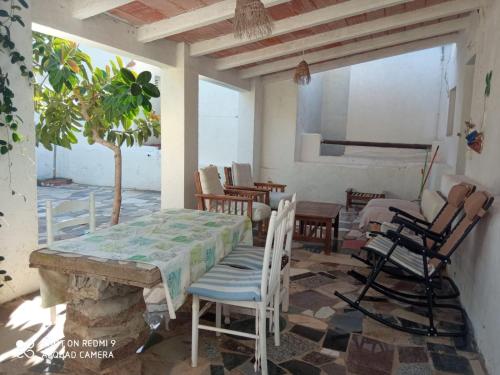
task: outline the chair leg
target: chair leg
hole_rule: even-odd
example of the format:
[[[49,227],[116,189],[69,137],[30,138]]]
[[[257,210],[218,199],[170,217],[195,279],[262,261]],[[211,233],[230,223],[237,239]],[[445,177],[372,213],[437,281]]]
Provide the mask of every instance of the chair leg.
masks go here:
[[[216,326],[217,328],[221,328],[221,314],[222,306],[221,304],[217,302],[216,305]],[[216,332],[216,336],[220,336],[221,334],[220,332]]]
[[[199,320],[199,296],[193,294],[192,313],[192,367],[197,367],[198,353],[198,338],[199,334],[198,330],[199,330],[198,326]]]
[[[279,315],[280,309],[280,292],[279,287],[274,298],[274,309],[273,314],[274,324],[273,322],[274,330],[274,342],[275,346],[280,346],[280,313]]]
[[[50,323],[51,325],[55,325],[56,324],[57,316],[56,306],[52,306],[51,308],[50,306]]]
[[[289,308],[289,300],[290,280],[290,266],[288,263],[285,267],[283,274],[283,288],[285,291],[285,295],[284,293],[282,304],[282,309],[284,313],[288,312]],[[291,261],[290,259],[289,262]]]
[[[267,360],[266,332],[266,306],[262,302],[257,313],[260,314],[259,325],[259,338],[258,336],[259,343],[260,355],[261,375],[268,375]]]
[[[229,305],[224,304],[222,307],[223,311],[224,319],[224,323],[227,325],[229,325],[231,321],[230,318],[230,309]]]

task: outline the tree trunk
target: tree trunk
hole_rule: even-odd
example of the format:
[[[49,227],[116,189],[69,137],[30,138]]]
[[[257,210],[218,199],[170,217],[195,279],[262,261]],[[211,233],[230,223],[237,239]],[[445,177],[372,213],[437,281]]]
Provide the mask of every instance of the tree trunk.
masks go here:
[[[115,160],[115,172],[114,195],[113,209],[112,212],[111,225],[116,225],[119,221],[121,207],[122,197],[122,156],[120,147],[116,147],[113,151]]]
[[[96,130],[93,130],[93,138],[95,142],[104,146],[112,150],[114,154],[115,164],[115,170],[114,193],[114,197],[111,220],[111,225],[115,225],[118,224],[120,215],[122,196],[122,159],[121,148],[118,146],[101,138]]]

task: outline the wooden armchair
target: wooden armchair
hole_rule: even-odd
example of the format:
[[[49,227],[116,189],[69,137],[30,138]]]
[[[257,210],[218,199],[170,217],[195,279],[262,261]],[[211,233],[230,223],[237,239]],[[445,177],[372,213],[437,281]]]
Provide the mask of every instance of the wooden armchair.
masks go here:
[[[225,181],[225,187],[237,190],[256,191],[265,192],[265,203],[269,205],[274,209],[277,209],[278,202],[282,199],[291,199],[292,194],[285,193],[286,185],[270,182],[254,182],[251,173],[251,168],[249,164],[243,164],[233,163],[233,167],[224,167]],[[233,172],[236,168],[240,169],[240,174],[242,175],[237,182]]]
[[[271,213],[270,207],[265,204],[266,198],[266,191],[260,191],[236,189],[228,187],[224,188],[220,182],[216,166],[209,166],[194,173],[194,179],[197,203],[197,208],[200,210],[238,215],[246,215],[254,222],[263,222],[269,218]]]

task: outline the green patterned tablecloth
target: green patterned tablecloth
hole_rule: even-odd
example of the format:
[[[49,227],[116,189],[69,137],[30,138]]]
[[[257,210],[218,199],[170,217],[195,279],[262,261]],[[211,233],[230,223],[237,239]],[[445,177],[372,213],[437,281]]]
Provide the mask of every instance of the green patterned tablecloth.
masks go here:
[[[132,261],[150,264],[159,267],[166,291],[170,317],[175,318],[175,312],[185,301],[187,287],[215,265],[239,243],[252,245],[252,233],[251,222],[247,217],[184,209],[165,210],[89,234],[71,239],[59,241],[50,246],[49,250],[71,253],[104,260]]]

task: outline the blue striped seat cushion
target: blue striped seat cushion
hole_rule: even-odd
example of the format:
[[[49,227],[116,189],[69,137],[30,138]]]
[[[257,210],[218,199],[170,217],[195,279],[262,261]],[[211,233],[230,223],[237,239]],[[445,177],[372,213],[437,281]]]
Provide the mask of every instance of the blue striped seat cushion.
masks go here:
[[[222,264],[218,264],[209,271],[187,289],[188,293],[212,299],[236,301],[261,301],[261,270],[251,270],[236,268]]]
[[[234,250],[221,260],[220,264],[241,268],[252,270],[261,270],[262,268],[264,253],[264,248],[259,247],[245,246],[237,246]]]
[[[413,253],[403,246],[397,246],[391,255],[389,259],[404,268],[420,276],[424,277],[424,272],[423,259],[421,255]],[[369,241],[365,247],[383,256],[387,255],[393,244],[391,240],[382,236],[377,236],[370,241]],[[430,276],[435,272],[434,267],[430,264],[426,265]]]

